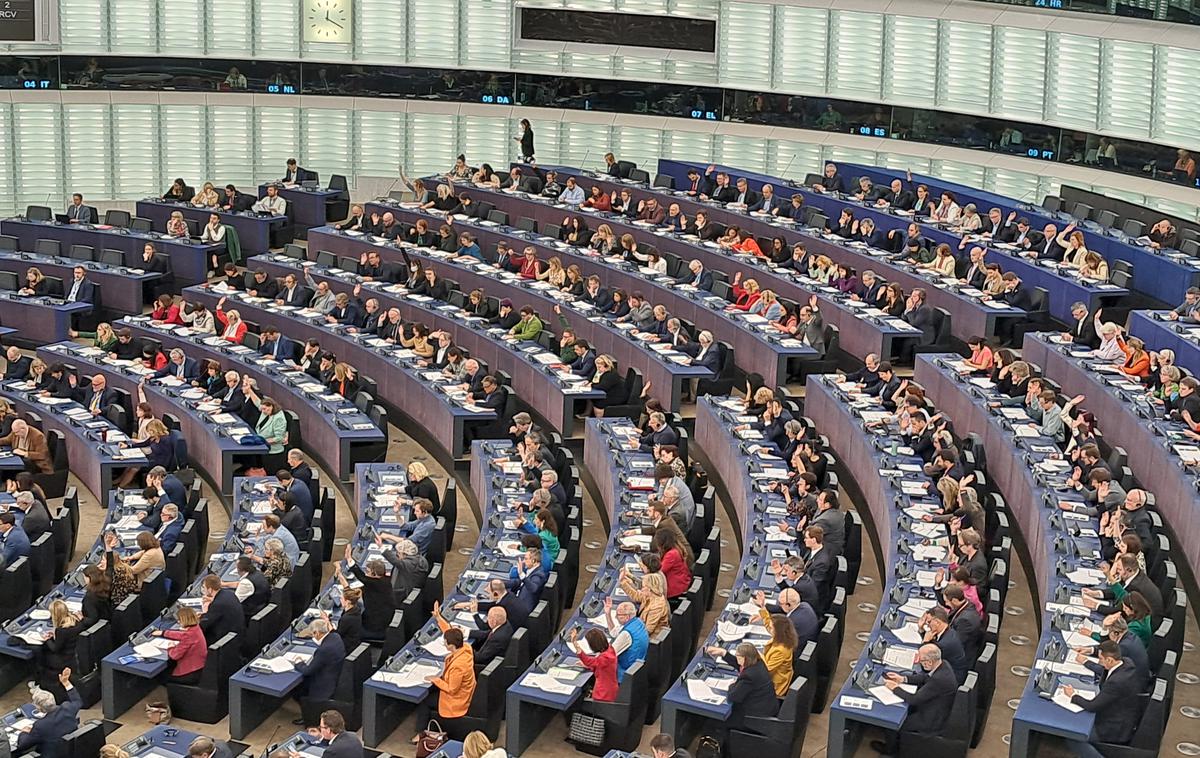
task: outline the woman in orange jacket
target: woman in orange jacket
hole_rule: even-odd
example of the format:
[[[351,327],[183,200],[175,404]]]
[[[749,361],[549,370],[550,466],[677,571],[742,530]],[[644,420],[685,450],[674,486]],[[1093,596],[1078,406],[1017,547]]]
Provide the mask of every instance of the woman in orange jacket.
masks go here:
[[[1124,352],[1126,360],[1119,368],[1125,375],[1141,378],[1148,376],[1150,372],[1150,357],[1145,348],[1144,342],[1135,336],[1124,340],[1118,340],[1118,347]]]
[[[415,721],[418,735],[412,738],[413,745],[418,743],[420,731],[426,728],[436,703],[437,721],[443,730],[457,733],[452,726],[454,721],[466,715],[470,706],[476,686],[473,648],[465,643],[462,631],[453,627],[443,631],[443,640],[450,652],[445,659],[441,676],[426,678],[433,688],[430,696],[420,703],[416,711]]]

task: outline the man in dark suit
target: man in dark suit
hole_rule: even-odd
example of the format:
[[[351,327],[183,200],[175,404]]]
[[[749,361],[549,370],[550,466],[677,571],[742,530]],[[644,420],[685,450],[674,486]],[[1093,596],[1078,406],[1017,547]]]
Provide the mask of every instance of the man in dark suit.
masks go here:
[[[712,179],[712,175],[715,170],[715,165],[709,165],[703,174],[696,168],[689,168],[687,172],[687,181],[682,189],[690,196],[694,197],[701,196],[706,196],[711,194],[714,184]]]
[[[1139,681],[1149,685],[1152,678],[1147,648],[1135,634],[1129,632],[1127,621],[1122,614],[1116,614],[1104,624],[1108,632],[1107,639],[1117,643],[1120,650],[1120,656],[1133,666],[1139,675]],[[1075,662],[1079,664],[1088,665],[1088,654],[1095,655],[1095,647],[1076,649]]]
[[[238,191],[235,185],[229,184],[225,186],[225,196],[221,204],[222,209],[233,212],[243,212],[248,210],[256,203],[256,198],[252,195]]]
[[[290,272],[284,277],[283,284],[276,299],[277,304],[299,307],[305,307],[313,297],[312,291],[304,285],[299,284],[297,277]]]
[[[464,361],[464,374],[461,382],[459,388],[465,390],[473,396],[481,396],[483,379],[486,376],[477,359],[469,358]]]
[[[1062,333],[1062,339],[1068,339],[1075,345],[1093,350],[1097,349],[1100,345],[1101,341],[1095,329],[1094,320],[1083,302],[1075,302],[1070,309],[1074,322],[1069,332]]]
[[[803,544],[809,551],[805,572],[812,580],[815,585],[816,594],[814,608],[819,615],[828,611],[833,595],[833,584],[837,571],[836,557],[823,546],[824,532],[821,526],[808,526],[804,531]]]
[[[895,208],[902,209],[909,209],[913,207],[915,199],[915,193],[910,190],[904,189],[904,183],[899,179],[894,179],[890,184],[890,196],[882,197],[877,200],[877,205],[889,205]]]
[[[299,184],[305,181],[315,181],[317,177],[316,173],[298,166],[297,160],[293,158],[289,158],[286,164],[287,169],[285,175],[280,181],[284,184]]]
[[[16,493],[14,515],[18,516],[21,527],[30,541],[34,542],[43,534],[51,530],[51,521],[49,513],[45,505],[39,501],[31,491],[20,491]]]
[[[581,299],[601,311],[607,309],[612,302],[611,295],[608,290],[601,286],[599,276],[593,275],[588,277],[586,284],[586,289]]]
[[[248,295],[252,297],[259,297],[267,299],[276,299],[280,289],[278,280],[271,276],[264,269],[257,269],[253,273],[251,282],[246,290]]]
[[[79,193],[74,193],[66,214],[71,224],[95,224],[97,221],[95,209],[83,203],[83,196]]]
[[[755,593],[752,599],[754,603],[771,614],[781,613],[787,617],[796,631],[798,642],[795,653],[800,654],[807,642],[816,640],[820,630],[820,621],[813,608],[795,588],[789,587],[779,592],[777,606],[767,604],[764,592],[760,590]]]
[[[506,584],[507,589],[515,594],[517,599],[524,608],[523,617],[527,619],[529,614],[536,606],[548,577],[542,566],[540,548],[531,548],[526,550],[518,564],[510,568],[509,578]]]
[[[775,195],[773,185],[765,184],[762,188],[762,194],[755,202],[747,207],[747,211],[751,213],[760,212],[764,214],[775,215],[785,207],[786,202]]]
[[[652,452],[656,446],[677,444],[679,434],[667,423],[665,415],[661,412],[651,412],[647,422],[647,429],[635,443],[637,448],[643,452]]]
[[[926,295],[924,290],[920,288],[914,288],[910,293],[906,302],[906,308],[900,317],[907,323],[921,331],[922,335],[918,342],[922,345],[932,345],[936,339],[936,332],[935,313],[934,309],[926,304]]]
[[[750,189],[748,182],[745,178],[739,178],[736,183],[736,189],[731,203],[750,207],[759,202],[760,194]]]
[[[967,270],[959,281],[969,287],[977,289],[982,289],[985,283],[987,273],[985,264],[986,250],[983,246],[975,246],[971,248],[969,255],[969,266]]]
[[[1046,224],[1041,233],[1031,232],[1024,235],[1022,245],[1026,250],[1020,254],[1024,257],[1033,258],[1039,260],[1057,260],[1062,255],[1062,248],[1056,243],[1058,232],[1057,227],[1053,224]],[[1018,226],[1018,239],[1022,239],[1022,232]]]
[[[1022,217],[1017,221],[1015,232],[1012,243],[1016,245],[1023,250],[1028,250],[1039,245],[1042,239],[1041,234],[1032,229],[1027,218]]]
[[[468,633],[467,638],[474,649],[474,667],[477,673],[497,658],[502,658],[505,654],[514,633],[513,626],[509,623],[507,613],[503,607],[497,605],[488,609],[484,624]],[[441,617],[438,602],[434,603],[434,616],[443,632],[450,627]]]
[[[181,480],[173,474],[168,474],[162,466],[154,466],[147,474],[147,487],[154,487],[161,495],[165,495],[168,502],[175,503],[183,513],[187,507],[188,493]]]
[[[711,292],[713,287],[714,279],[712,273],[706,270],[702,263],[698,259],[694,259],[689,263],[686,271],[676,278],[676,283],[689,285],[693,286],[702,291]]]
[[[280,333],[274,326],[264,326],[260,334],[260,345],[259,352],[263,355],[278,361],[290,361],[294,355],[294,344]]]
[[[903,732],[932,736],[940,735],[943,727],[953,708],[958,686],[952,669],[943,661],[940,649],[934,644],[924,644],[919,648],[918,655],[919,670],[915,673],[903,675],[892,672],[885,673],[885,686],[906,703],[908,708],[905,719],[901,726]],[[871,747],[882,755],[895,755],[899,746],[899,733],[890,733],[886,741],[875,740],[871,742]],[[905,683],[918,685],[915,693],[910,693],[899,687]]]
[[[1139,566],[1136,557],[1128,552],[1117,556],[1113,570],[1125,591],[1122,596],[1136,592],[1140,593],[1150,607],[1152,616],[1155,620],[1163,618],[1164,608],[1161,591]],[[1121,604],[1111,589],[1099,590],[1084,589],[1083,605],[1105,616],[1120,612]]]
[[[187,382],[199,378],[199,367],[197,361],[186,356],[182,349],[174,348],[169,351],[168,362],[165,366],[154,373],[153,378],[175,377]]]
[[[1096,716],[1091,737],[1088,741],[1067,741],[1069,745],[1078,756],[1103,756],[1091,743],[1095,742],[1123,744],[1128,743],[1136,730],[1140,714],[1139,709],[1131,706],[1144,688],[1132,663],[1121,656],[1119,644],[1108,639],[1098,646],[1098,663],[1085,665],[1099,677],[1099,692],[1092,698],[1084,698],[1070,685],[1063,686],[1063,692],[1073,704]]]
[[[76,265],[73,269],[73,279],[64,296],[67,303],[95,303],[95,285],[86,278],[86,268]]]
[[[346,730],[344,717],[339,711],[331,709],[320,713],[320,730],[322,739],[327,743],[322,753],[324,758],[364,758],[364,747],[356,734]]]
[[[476,626],[481,629],[488,625],[485,617],[479,614],[480,610],[485,610],[495,607],[503,608],[507,621],[515,628],[524,627],[528,619],[529,612],[533,607],[526,608],[525,603],[518,598],[514,593],[509,592],[505,581],[495,577],[489,581],[486,590],[488,599],[482,600],[477,598],[459,603],[454,607],[459,610],[468,610],[475,615]]]
[[[294,662],[296,670],[302,677],[302,681],[295,696],[302,704],[306,700],[321,702],[331,699],[336,689],[338,678],[347,652],[341,636],[333,630],[327,620],[320,618],[314,620],[309,626],[309,631],[313,640],[318,643],[318,647],[308,662]],[[304,726],[303,719],[298,719],[295,723]]]
[[[978,657],[983,643],[982,620],[977,610],[965,597],[961,587],[954,585],[949,585],[940,593],[948,613],[951,630],[955,632],[962,646],[968,666],[973,666]]]
[[[1032,296],[1015,273],[1010,271],[1003,274],[1002,279],[1005,289],[999,298],[1013,307],[1021,310],[1030,311],[1033,307]]]
[[[939,606],[934,606],[924,616],[925,642],[935,644],[939,648],[943,661],[951,667],[957,683],[962,683],[970,669],[970,664],[967,659],[962,643],[957,634],[950,626],[949,619],[946,609]]]
[[[24,380],[28,378],[29,371],[32,360],[30,357],[22,355],[20,350],[14,346],[7,347],[6,355],[7,363],[5,372],[3,377],[4,381]]]
[[[225,385],[215,392],[214,397],[221,402],[222,411],[235,415],[240,415],[247,401],[241,387],[241,376],[235,371],[231,370],[224,373]]]
[[[1016,211],[1011,211],[1006,218],[1002,215],[1002,211],[998,208],[993,208],[989,211],[988,219],[984,224],[980,231],[982,235],[996,242],[1010,243],[1015,241],[1019,232],[1015,223],[1017,216]]]
[[[58,705],[55,694],[40,688],[34,692],[31,698],[34,708],[44,714],[41,718],[35,719],[31,725],[23,728],[18,734],[16,753],[21,754],[35,751],[40,755],[49,758],[58,758],[62,753],[63,738],[80,727],[78,715],[82,705],[82,699],[70,680],[72,673],[71,668],[65,668],[57,674],[60,685],[67,693],[67,701]]]
[[[242,606],[233,590],[223,588],[221,578],[214,574],[210,574],[202,581],[202,616],[199,624],[209,645],[214,644],[226,634],[231,632],[241,635],[245,630],[245,619]]]
[[[320,499],[319,482],[302,451],[296,448],[291,448],[287,454],[287,469],[293,477],[307,488],[311,497],[309,502],[314,506]],[[297,502],[298,506],[302,505],[298,497]],[[308,515],[311,524],[311,511]]]
[[[206,736],[197,736],[188,746],[186,755],[190,758],[234,758],[227,744],[212,739]]]
[[[107,381],[105,375],[98,372],[92,376],[89,385],[85,388],[77,390],[75,399],[95,416],[100,416],[117,402],[117,395],[113,390],[107,387]]]
[[[180,513],[180,507],[169,501],[161,507],[161,522],[154,533],[159,542],[164,554],[169,554],[180,538],[184,524],[184,520]]]

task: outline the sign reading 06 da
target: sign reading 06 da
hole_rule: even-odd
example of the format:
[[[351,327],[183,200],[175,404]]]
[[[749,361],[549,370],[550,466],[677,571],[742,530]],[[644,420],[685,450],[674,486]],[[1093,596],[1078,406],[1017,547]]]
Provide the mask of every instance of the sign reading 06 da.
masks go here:
[[[352,16],[351,0],[303,0],[303,12],[301,21],[303,26],[303,38],[305,42],[342,43],[349,43],[351,39]]]
[[[0,0],[0,42],[31,42],[36,41],[35,7],[35,0]]]

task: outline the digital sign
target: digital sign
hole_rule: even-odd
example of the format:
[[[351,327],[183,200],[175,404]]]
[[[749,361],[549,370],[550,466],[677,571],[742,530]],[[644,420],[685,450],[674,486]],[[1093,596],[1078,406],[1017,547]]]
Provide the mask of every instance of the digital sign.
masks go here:
[[[37,40],[35,18],[35,0],[0,0],[0,42],[32,42]]]

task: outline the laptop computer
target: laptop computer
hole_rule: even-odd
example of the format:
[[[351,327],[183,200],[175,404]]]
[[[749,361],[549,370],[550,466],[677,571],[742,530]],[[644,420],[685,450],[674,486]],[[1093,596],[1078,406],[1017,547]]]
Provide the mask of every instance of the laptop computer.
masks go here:
[[[63,224],[70,224],[70,219],[68,215],[62,213],[58,213],[54,215],[55,222]]]

